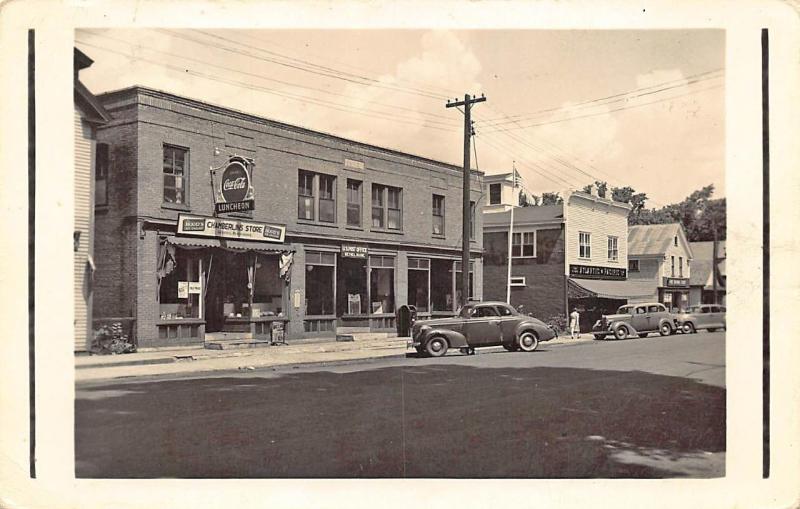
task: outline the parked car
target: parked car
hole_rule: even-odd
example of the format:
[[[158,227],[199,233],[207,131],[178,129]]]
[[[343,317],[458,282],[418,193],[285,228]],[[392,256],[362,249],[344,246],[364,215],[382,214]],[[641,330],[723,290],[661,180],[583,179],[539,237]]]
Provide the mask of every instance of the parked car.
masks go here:
[[[444,356],[449,348],[458,348],[462,353],[474,354],[475,348],[501,345],[508,351],[520,350],[530,352],[536,350],[540,342],[547,341],[554,338],[556,334],[554,330],[536,318],[522,314],[503,302],[480,302],[465,305],[458,312],[456,317],[450,318],[416,321],[411,329],[412,341],[407,344],[421,354],[436,357]]]
[[[677,324],[674,315],[670,313],[662,303],[642,303],[621,306],[616,314],[604,315],[594,325],[592,331],[595,338],[599,340],[604,339],[608,336],[612,336],[619,340],[635,334],[643,338],[651,332],[657,332],[662,336],[672,335],[677,329]]]
[[[726,328],[726,306],[710,304],[703,304],[691,307],[685,312],[677,315],[676,318],[681,331],[688,334],[693,333],[700,329],[706,329],[710,332]]]

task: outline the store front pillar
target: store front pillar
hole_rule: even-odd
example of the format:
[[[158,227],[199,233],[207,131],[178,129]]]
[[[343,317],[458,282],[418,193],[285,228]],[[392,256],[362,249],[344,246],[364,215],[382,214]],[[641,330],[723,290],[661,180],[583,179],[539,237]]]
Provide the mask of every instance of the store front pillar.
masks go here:
[[[399,306],[408,304],[408,257],[406,251],[399,251],[397,254],[395,276],[395,294],[396,298],[395,309],[399,309]]]
[[[158,236],[156,231],[142,231],[139,236],[136,252],[136,298],[134,302],[135,310],[137,337],[137,348],[144,348],[158,346],[158,333],[157,324],[158,320],[157,285],[156,273],[157,269],[157,250]]]
[[[305,290],[306,284],[305,251],[303,245],[297,243],[291,270],[291,275],[289,289],[288,310],[290,319],[289,323],[288,338],[302,337],[304,333],[304,322],[306,313],[305,306]]]

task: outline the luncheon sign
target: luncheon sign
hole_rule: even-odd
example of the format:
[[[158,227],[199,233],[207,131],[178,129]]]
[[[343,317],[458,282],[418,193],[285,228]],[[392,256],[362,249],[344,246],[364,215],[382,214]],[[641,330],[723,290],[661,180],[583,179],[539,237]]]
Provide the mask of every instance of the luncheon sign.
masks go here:
[[[202,236],[207,237],[217,237],[246,240],[283,243],[285,235],[285,227],[281,226],[262,223],[229,219],[214,217],[194,216],[179,214],[177,234]]]
[[[237,212],[254,210],[254,190],[252,180],[253,160],[240,156],[231,156],[223,166],[211,169],[212,181],[214,189],[215,205],[215,213]]]

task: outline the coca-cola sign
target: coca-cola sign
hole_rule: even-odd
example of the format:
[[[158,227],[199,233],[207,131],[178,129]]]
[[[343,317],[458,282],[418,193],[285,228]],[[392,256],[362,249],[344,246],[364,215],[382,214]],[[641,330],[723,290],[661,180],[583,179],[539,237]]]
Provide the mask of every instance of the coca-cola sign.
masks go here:
[[[250,179],[248,171],[240,161],[231,161],[222,173],[221,186],[221,190],[224,201],[228,203],[235,202],[240,202],[245,200],[250,186]]]
[[[253,160],[245,157],[232,155],[222,167],[211,169],[215,190],[215,213],[225,213],[249,211],[254,209],[254,192],[252,181]]]

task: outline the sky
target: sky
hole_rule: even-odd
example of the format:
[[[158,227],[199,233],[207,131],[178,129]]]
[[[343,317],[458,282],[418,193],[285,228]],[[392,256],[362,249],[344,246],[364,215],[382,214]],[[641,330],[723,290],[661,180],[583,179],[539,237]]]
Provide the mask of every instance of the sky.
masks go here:
[[[76,31],[76,45],[95,61],[90,68],[81,72],[81,81],[94,93],[141,85],[292,124],[459,165],[463,163],[463,114],[455,108],[446,108],[446,100],[484,94],[487,100],[472,107],[474,127],[472,166],[488,174],[518,170],[531,194],[578,189],[599,179],[613,186],[630,186],[649,195],[648,208],[677,202],[703,186],[714,184],[716,197],[725,197],[724,152],[725,35],[723,30],[336,30],[85,29]]]

